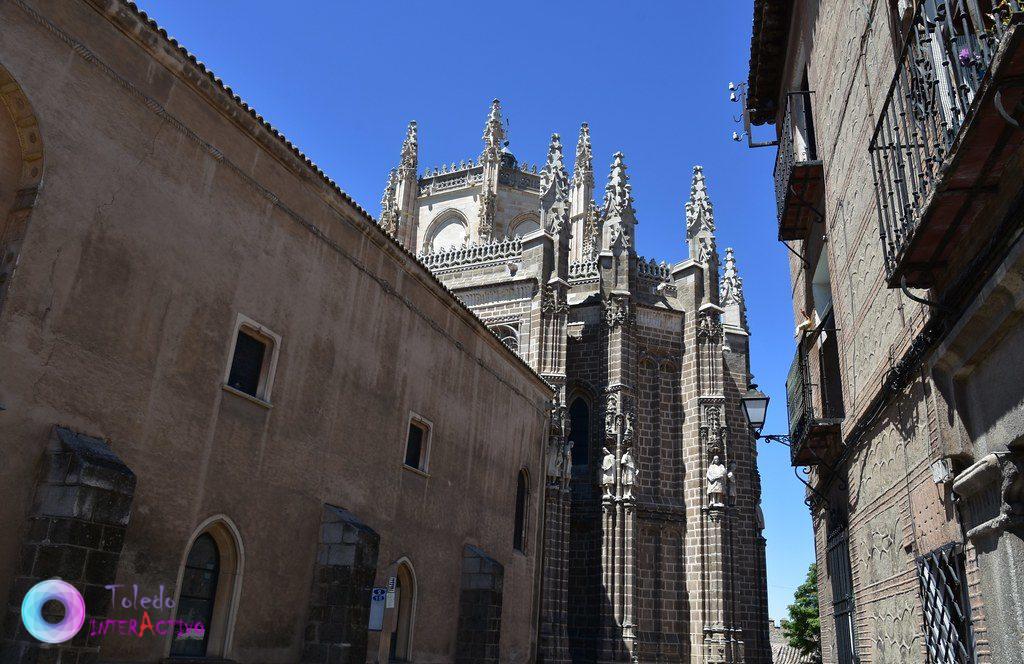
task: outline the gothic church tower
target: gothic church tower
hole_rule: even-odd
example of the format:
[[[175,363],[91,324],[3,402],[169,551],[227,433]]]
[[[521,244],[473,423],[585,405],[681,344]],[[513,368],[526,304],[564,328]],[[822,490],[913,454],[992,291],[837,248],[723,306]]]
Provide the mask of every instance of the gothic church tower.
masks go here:
[[[596,203],[589,125],[580,128],[571,178],[567,171],[560,136],[552,134],[543,168],[527,168],[509,151],[497,99],[486,116],[481,156],[428,169],[417,176],[417,126],[410,123],[398,168],[391,172],[382,201],[381,225],[408,247],[505,342],[557,390],[551,418],[544,500],[542,595],[537,662],[613,662],[770,663],[764,553],[755,442],[742,415],[740,399],[749,382],[748,334],[742,285],[733,251],[728,249],[721,277],[713,210],[702,168],[695,167],[685,215],[688,258],[671,265],[636,254],[637,218],[624,154],[613,155],[601,204]]]

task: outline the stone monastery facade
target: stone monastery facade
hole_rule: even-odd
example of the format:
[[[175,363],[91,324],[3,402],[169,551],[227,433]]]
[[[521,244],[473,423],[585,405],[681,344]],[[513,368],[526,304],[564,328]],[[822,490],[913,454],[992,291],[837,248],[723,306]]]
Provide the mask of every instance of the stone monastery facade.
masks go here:
[[[701,167],[695,166],[686,214],[687,259],[671,265],[636,254],[636,219],[624,155],[615,153],[602,203],[596,203],[589,126],[581,125],[572,177],[566,169],[560,137],[553,134],[542,171],[523,168],[507,148],[499,101],[493,101],[486,123],[480,160],[419,172],[416,123],[410,123],[397,168],[391,172],[382,201],[381,226],[412,252],[505,342],[557,390],[546,462],[539,661],[548,662],[770,662],[763,531],[755,445],[739,403],[750,382],[747,328],[742,286],[732,251],[727,250],[721,279],[713,210]]]

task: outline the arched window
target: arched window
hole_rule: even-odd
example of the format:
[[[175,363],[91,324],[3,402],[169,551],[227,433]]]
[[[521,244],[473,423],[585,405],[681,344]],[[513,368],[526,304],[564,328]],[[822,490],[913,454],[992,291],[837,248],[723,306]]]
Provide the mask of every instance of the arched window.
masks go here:
[[[569,411],[571,426],[570,436],[572,465],[587,465],[589,461],[589,449],[590,437],[589,433],[590,421],[590,413],[588,403],[581,397],[577,397],[572,403]]]
[[[506,324],[494,325],[491,329],[507,347],[518,353],[519,351],[519,334],[518,325]]]
[[[171,633],[169,654],[173,657],[224,657],[228,650],[235,606],[240,585],[241,567],[241,551],[236,528],[219,517],[204,524],[192,541],[182,567],[175,618],[180,623]]]
[[[526,533],[526,523],[528,492],[528,479],[525,469],[520,471],[517,481],[515,508],[514,538],[513,543],[514,549],[525,553]]]
[[[509,226],[509,237],[522,237],[540,229],[539,219],[536,215],[530,214],[514,219]]]
[[[175,630],[171,650],[171,656],[206,656],[209,631],[208,627],[212,624],[220,566],[220,553],[215,541],[208,533],[202,533],[194,542],[186,559],[181,588],[177,605],[177,619],[190,624],[202,624],[203,630]]]
[[[391,634],[390,640],[389,661],[396,662],[402,662],[411,661],[411,650],[413,619],[415,612],[415,603],[416,585],[414,572],[408,560],[404,560],[398,566],[396,575],[395,600],[396,613],[395,622],[395,627]]]
[[[444,249],[459,248],[465,245],[467,237],[467,227],[464,219],[457,213],[443,213],[442,217],[433,223],[429,236],[427,244],[433,253]]]
[[[514,549],[525,553],[527,500],[528,496],[528,480],[525,469],[520,471],[517,480],[515,507],[514,538],[513,543]]]

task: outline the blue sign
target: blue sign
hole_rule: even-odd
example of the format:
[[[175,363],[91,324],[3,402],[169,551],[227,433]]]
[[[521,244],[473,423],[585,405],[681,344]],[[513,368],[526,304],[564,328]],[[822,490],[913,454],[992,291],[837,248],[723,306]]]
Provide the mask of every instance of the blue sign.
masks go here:
[[[371,601],[368,630],[378,632],[382,630],[386,596],[387,592],[385,588],[381,587],[373,587],[371,595]]]

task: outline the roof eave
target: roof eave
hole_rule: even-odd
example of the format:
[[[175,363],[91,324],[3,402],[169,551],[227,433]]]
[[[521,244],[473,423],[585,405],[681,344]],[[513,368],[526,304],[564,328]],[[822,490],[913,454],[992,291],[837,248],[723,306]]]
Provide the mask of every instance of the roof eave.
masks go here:
[[[753,11],[753,25],[750,48],[747,101],[751,124],[758,125],[774,123],[778,99],[781,91],[783,69],[785,62],[793,0],[755,0]]]

